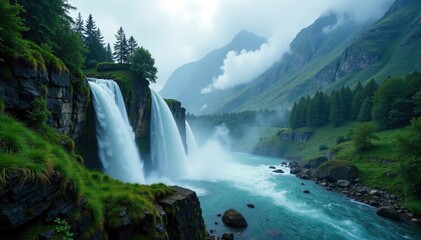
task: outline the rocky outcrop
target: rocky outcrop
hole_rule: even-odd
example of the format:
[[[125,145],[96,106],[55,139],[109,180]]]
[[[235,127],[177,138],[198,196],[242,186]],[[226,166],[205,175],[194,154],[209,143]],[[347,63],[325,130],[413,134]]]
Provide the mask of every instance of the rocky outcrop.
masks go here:
[[[288,142],[297,142],[304,143],[308,141],[311,137],[313,133],[311,132],[306,132],[296,131],[292,131],[294,132],[285,133],[281,133],[281,139]]]
[[[358,171],[356,167],[350,163],[345,161],[332,161],[332,160],[324,163],[320,165],[317,169],[315,174],[318,179],[325,179],[331,182],[335,182],[339,180],[346,180],[351,182],[358,177]]]
[[[137,80],[133,82],[133,89],[132,93],[133,95],[133,100],[131,104],[129,104],[128,110],[130,118],[131,124],[135,133],[136,138],[150,139],[150,130],[151,108],[151,95],[149,87],[149,81],[145,81]]]
[[[318,157],[311,159],[307,162],[305,163],[303,167],[306,168],[316,168],[318,167],[323,163],[327,161],[328,161],[327,157]]]
[[[159,201],[159,205],[163,207],[167,217],[167,223],[166,228],[170,239],[189,240],[206,239],[206,232],[199,201],[195,192],[191,191],[191,190],[179,187],[174,187],[176,193]]]
[[[18,62],[14,62],[5,68],[10,72],[10,79],[4,78],[0,79],[0,96],[4,101],[6,111],[10,112],[19,117],[24,117],[27,111],[32,109],[32,101],[37,98],[46,93],[47,107],[51,111],[51,115],[48,120],[48,124],[61,133],[66,134],[77,140],[82,139],[85,133],[86,113],[86,108],[88,100],[87,82],[84,80],[76,84],[72,83],[67,72],[59,72],[53,69],[49,69],[46,71],[36,70]]]
[[[224,224],[230,227],[241,228],[247,227],[247,222],[241,213],[237,211],[234,209],[230,209],[226,211],[225,211],[222,217],[222,222],[223,220]]]
[[[44,183],[37,181],[33,181],[21,182],[23,178],[16,174],[9,179],[8,187],[0,190],[0,235],[2,239],[6,239],[15,240],[20,238],[20,234],[26,231],[30,227],[36,225],[42,225],[47,226],[45,232],[41,233],[44,239],[51,239],[54,234],[54,220],[57,218],[66,219],[71,216],[77,215],[81,217],[69,222],[74,239],[80,239],[89,226],[91,215],[84,207],[89,200],[85,198],[77,203],[75,195],[70,192],[61,195],[61,178],[57,176],[48,183]],[[111,239],[130,239],[134,233],[146,233],[155,232],[160,235],[159,239],[206,239],[206,233],[203,219],[201,215],[201,210],[199,201],[195,193],[190,190],[178,187],[174,187],[175,193],[162,199],[156,203],[155,207],[160,217],[155,219],[151,212],[138,213],[145,216],[144,219],[140,225],[134,225],[128,216],[126,208],[122,208],[119,216],[121,219],[121,226],[117,228],[112,228],[105,223],[102,228],[97,230],[98,232],[93,234],[92,239],[106,239],[106,235]]]
[[[261,140],[255,145],[252,151],[253,154],[265,156],[277,157],[281,157],[284,153],[284,149],[280,146],[269,141]]]
[[[173,99],[165,99],[166,102],[172,113],[177,125],[185,150],[187,153],[186,134],[186,126],[185,122],[186,118],[186,109],[181,106],[181,102],[178,101]]]

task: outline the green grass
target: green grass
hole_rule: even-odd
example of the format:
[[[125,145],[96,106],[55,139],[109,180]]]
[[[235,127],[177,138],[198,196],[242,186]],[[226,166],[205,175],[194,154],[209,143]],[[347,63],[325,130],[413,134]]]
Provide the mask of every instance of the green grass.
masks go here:
[[[87,77],[100,78],[107,79],[111,79],[117,82],[122,92],[123,97],[126,103],[131,103],[133,100],[133,83],[136,78],[134,74],[131,71],[127,70],[106,71],[102,72],[99,72],[94,68],[90,68],[92,69],[87,69],[83,71],[83,74],[87,76]]]
[[[155,220],[159,215],[154,204],[157,199],[172,193],[174,190],[162,184],[157,184],[149,186],[136,184],[125,184],[99,172],[87,170],[80,162],[80,156],[74,154],[73,148],[64,148],[56,143],[68,140],[47,127],[41,129],[31,130],[11,117],[0,112],[0,190],[5,190],[12,186],[8,179],[14,174],[20,174],[20,184],[30,181],[38,181],[46,185],[53,179],[59,179],[60,183],[59,195],[73,195],[76,203],[86,197],[88,200],[82,212],[68,219],[69,223],[76,221],[84,215],[89,216],[90,221],[88,229],[84,234],[83,239],[89,239],[97,232],[103,230],[105,225],[115,228],[123,224],[124,220],[119,213],[125,208],[130,219],[135,225],[139,225],[145,216],[146,211],[150,212]],[[28,239],[41,229],[45,229],[46,225],[41,225],[35,228],[29,228],[23,233]],[[157,234],[153,231],[144,234],[151,238]]]

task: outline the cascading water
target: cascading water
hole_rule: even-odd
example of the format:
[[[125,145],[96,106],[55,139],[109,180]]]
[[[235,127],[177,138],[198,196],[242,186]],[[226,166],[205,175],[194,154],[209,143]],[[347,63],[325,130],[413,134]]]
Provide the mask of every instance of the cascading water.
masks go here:
[[[187,145],[188,155],[190,155],[196,153],[198,149],[196,141],[192,130],[188,122],[186,121],[185,120],[186,130],[186,137]]]
[[[182,177],[187,171],[186,157],[182,141],[174,118],[168,106],[161,96],[153,90],[151,90],[152,96],[151,143],[151,170],[161,176],[175,178]]]
[[[145,183],[143,169],[143,165],[134,138],[134,134],[129,123],[122,95],[117,83],[111,80],[99,79],[94,79],[90,78],[89,83],[92,91],[94,107],[96,114],[96,130],[99,152],[99,156],[103,166],[104,172],[112,177],[125,182],[134,183]]]

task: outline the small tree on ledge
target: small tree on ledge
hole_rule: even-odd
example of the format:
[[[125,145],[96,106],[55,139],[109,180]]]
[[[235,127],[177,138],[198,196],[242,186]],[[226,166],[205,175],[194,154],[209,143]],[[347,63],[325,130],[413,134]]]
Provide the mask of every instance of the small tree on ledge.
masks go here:
[[[374,133],[376,129],[376,127],[373,123],[364,122],[359,125],[354,129],[352,137],[352,140],[357,151],[366,151],[372,149],[373,145],[371,141],[373,140],[377,140],[379,139]]]
[[[130,70],[135,74],[142,79],[147,80],[150,82],[155,83],[156,81],[157,68],[155,66],[155,61],[152,57],[149,51],[142,47],[139,49],[135,50],[131,59],[131,65]]]

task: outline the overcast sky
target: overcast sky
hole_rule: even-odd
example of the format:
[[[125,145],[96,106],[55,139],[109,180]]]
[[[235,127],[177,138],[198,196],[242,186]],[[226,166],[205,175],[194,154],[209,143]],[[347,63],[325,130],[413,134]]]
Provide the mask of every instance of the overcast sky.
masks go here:
[[[346,14],[356,21],[365,21],[379,18],[394,0],[114,0],[110,1],[98,0],[69,0],[70,4],[78,9],[71,14],[76,17],[79,11],[85,20],[90,12],[107,41],[112,45],[115,41],[114,35],[121,25],[128,37],[132,35],[138,42],[142,46],[149,50],[155,59],[158,70],[158,81],[151,86],[159,91],[172,72],[178,67],[186,63],[198,60],[211,51],[227,44],[235,34],[242,30],[248,30],[260,36],[268,38],[269,42],[263,45],[258,51],[252,52],[232,53],[228,54],[222,67],[224,74],[214,79],[214,83],[202,90],[203,93],[231,87],[247,82],[265,70],[285,52],[288,51],[288,45],[299,31],[312,23],[321,15],[331,10],[342,14]]]

